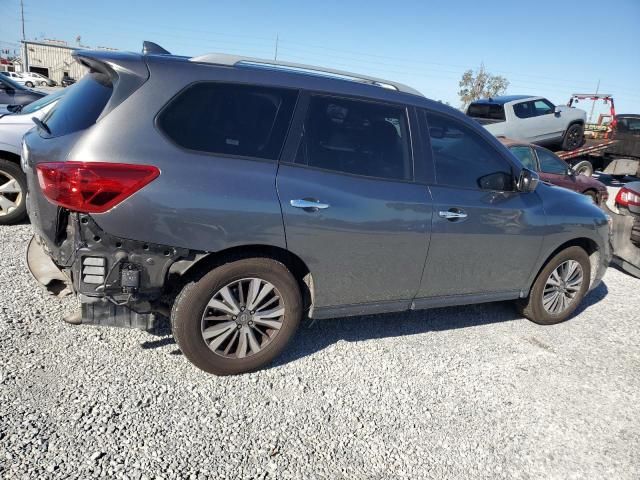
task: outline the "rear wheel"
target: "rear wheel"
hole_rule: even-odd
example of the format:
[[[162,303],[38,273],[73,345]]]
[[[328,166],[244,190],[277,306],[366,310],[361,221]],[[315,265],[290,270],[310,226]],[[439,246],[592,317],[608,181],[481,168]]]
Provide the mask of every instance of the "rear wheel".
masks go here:
[[[592,199],[593,203],[597,205],[598,203],[598,196],[596,192],[592,190],[588,190],[588,191],[583,192],[584,195],[589,197]]]
[[[571,316],[586,294],[590,284],[590,262],[587,253],[580,247],[575,246],[565,249],[554,256],[542,270],[536,279],[528,297],[519,302],[518,306],[523,316],[536,323],[543,325],[551,325],[565,321]]]
[[[266,365],[281,353],[297,329],[302,313],[302,301],[298,284],[288,269],[281,263],[269,258],[252,258],[234,261],[216,268],[198,280],[188,284],[175,301],[171,316],[173,334],[181,350],[190,361],[202,370],[219,375],[239,374],[255,370]]]
[[[565,133],[562,144],[562,149],[569,151],[574,150],[578,148],[583,145],[584,141],[584,129],[583,125],[579,124],[571,124]]]
[[[26,217],[26,198],[27,184],[25,175],[17,164],[6,160],[0,159],[0,225],[5,225],[18,223]]]

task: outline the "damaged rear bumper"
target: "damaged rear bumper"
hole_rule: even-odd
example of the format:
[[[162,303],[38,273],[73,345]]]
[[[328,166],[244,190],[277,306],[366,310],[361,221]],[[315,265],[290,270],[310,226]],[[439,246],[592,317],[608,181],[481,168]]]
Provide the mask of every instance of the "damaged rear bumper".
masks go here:
[[[149,330],[156,328],[160,319],[156,313],[167,311],[160,303],[171,266],[178,260],[191,258],[189,250],[113,237],[100,229],[89,215],[79,214],[69,214],[58,240],[48,239],[37,230],[27,249],[27,263],[34,278],[53,295],[62,296],[76,293],[81,305],[81,323],[134,328]]]
[[[640,278],[640,249],[637,244],[631,240],[637,227],[633,226],[638,222],[637,218],[631,215],[625,215],[612,211],[608,206],[604,205],[602,207],[612,220],[612,233],[611,240],[613,251],[613,256],[612,263],[618,266],[627,273]]]

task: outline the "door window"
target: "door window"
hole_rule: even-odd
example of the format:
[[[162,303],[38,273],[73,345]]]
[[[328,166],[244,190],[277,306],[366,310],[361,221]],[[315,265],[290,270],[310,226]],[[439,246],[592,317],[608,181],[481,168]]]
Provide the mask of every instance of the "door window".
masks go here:
[[[544,99],[540,99],[533,102],[533,104],[536,116],[540,116],[554,113],[555,106],[548,101]]]
[[[537,168],[534,154],[531,148],[527,146],[514,146],[510,147],[510,151],[519,159],[523,166],[533,171],[537,171]]]
[[[477,133],[463,123],[448,116],[427,112],[427,118],[436,173],[436,180],[438,184],[471,189],[509,191],[514,189],[513,177],[510,164],[501,156],[499,152]]]
[[[412,162],[406,109],[396,106],[350,99],[318,96],[312,96],[303,129],[303,134],[295,162],[318,168],[357,175],[389,179],[408,180],[412,179]]]
[[[188,149],[223,155],[233,155],[275,160],[279,157],[291,119],[297,95],[297,91],[253,86],[202,82],[190,86],[169,103],[161,113],[158,120],[159,127],[177,144]]]
[[[516,104],[513,105],[514,114],[519,118],[523,119],[550,114],[554,113],[555,106],[545,99],[540,99],[533,101],[527,101]]]
[[[568,169],[567,164],[556,156],[551,152],[545,149],[541,148],[535,148],[536,152],[540,165],[540,171],[544,173],[554,174],[561,175],[565,175]]]

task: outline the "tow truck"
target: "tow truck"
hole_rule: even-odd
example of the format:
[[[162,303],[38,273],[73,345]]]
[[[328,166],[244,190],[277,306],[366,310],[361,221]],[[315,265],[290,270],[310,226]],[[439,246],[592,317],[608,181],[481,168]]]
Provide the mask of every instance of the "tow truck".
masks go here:
[[[585,128],[585,143],[579,148],[569,151],[556,151],[556,155],[570,164],[576,173],[589,176],[595,171],[601,171],[617,179],[621,179],[628,175],[640,176],[640,156],[637,148],[632,147],[633,142],[621,141],[627,135],[618,128],[618,117],[616,113],[614,100],[612,94],[586,94],[574,93],[567,104],[570,108],[581,101],[601,101],[609,107],[609,114],[600,114],[597,123],[586,123]],[[640,136],[638,136],[635,143],[640,143]]]

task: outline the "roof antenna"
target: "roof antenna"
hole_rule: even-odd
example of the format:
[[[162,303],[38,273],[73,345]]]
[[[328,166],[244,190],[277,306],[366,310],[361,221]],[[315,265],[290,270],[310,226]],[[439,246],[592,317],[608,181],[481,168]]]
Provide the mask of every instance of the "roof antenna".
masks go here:
[[[145,55],[151,54],[166,55],[170,55],[170,52],[165,49],[159,45],[153,42],[148,41],[144,41],[143,44],[142,54]]]

